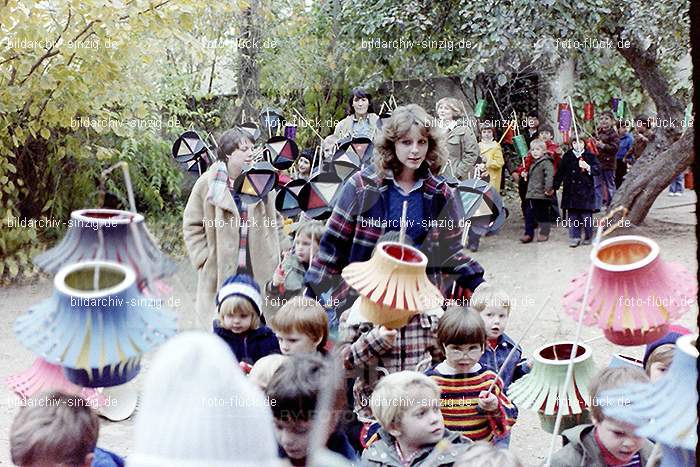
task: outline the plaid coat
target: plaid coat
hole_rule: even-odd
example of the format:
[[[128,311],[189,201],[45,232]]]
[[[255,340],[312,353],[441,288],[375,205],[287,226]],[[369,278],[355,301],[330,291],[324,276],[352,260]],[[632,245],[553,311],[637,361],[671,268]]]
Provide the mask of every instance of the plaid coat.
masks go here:
[[[337,312],[347,309],[352,303],[354,296],[349,293],[349,287],[340,276],[342,269],[350,263],[369,260],[379,238],[385,231],[382,221],[386,219],[389,205],[387,193],[390,180],[382,176],[373,163],[352,176],[345,184],[326,226],[326,231],[321,240],[319,250],[305,276],[307,295],[317,297],[332,289],[331,297]],[[484,270],[478,263],[466,255],[461,241],[463,209],[443,177],[435,176],[426,171],[421,189],[424,218],[422,224],[424,233],[416,244],[428,258],[427,272],[430,279],[447,297],[456,279],[459,291],[468,298],[473,290],[483,281]]]
[[[364,320],[354,307],[349,310],[350,315],[347,320],[341,320],[340,329],[340,351],[349,376],[356,376],[353,389],[354,401],[354,408],[359,420],[365,422],[374,421],[369,405],[371,394],[378,381],[382,376],[404,370],[417,370],[419,362],[430,366],[440,358],[437,341],[437,324],[442,310],[414,315],[405,326],[399,329],[393,346],[379,336],[379,328]]]

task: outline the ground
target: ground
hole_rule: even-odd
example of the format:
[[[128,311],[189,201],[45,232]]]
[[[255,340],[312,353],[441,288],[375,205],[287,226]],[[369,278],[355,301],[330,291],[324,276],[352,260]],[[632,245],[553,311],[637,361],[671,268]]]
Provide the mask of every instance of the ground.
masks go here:
[[[561,298],[571,278],[588,269],[590,247],[568,248],[565,228],[555,228],[548,242],[523,245],[519,242],[522,220],[517,206],[512,205],[510,218],[499,235],[482,239],[481,249],[473,255],[485,267],[487,280],[505,288],[516,303],[506,331],[515,339],[520,338],[523,329],[548,295],[552,297],[540,320],[521,341],[527,355],[543,344],[574,338],[575,320],[561,314]],[[696,271],[695,204],[695,193],[687,190],[683,197],[671,198],[662,193],[643,226],[620,229],[613,235],[630,234],[648,236],[659,243],[662,259],[681,263],[691,271]],[[45,278],[32,285],[0,289],[0,301],[3,305],[4,326],[0,327],[0,379],[28,369],[34,359],[33,355],[15,342],[11,323],[31,305],[51,295],[51,279]],[[536,413],[522,409],[512,436],[511,448],[527,466],[539,465],[544,461],[550,445],[551,435],[542,431]],[[190,264],[183,260],[176,276],[167,281],[172,288],[181,329],[211,329],[207,317],[196,317],[194,303],[197,276]],[[102,419],[99,445],[123,455],[131,452],[134,416],[118,424]],[[9,465],[9,432],[11,421],[19,406],[19,399],[4,385],[0,385],[0,465]],[[620,348],[601,338],[590,343],[597,367],[606,367],[613,354],[618,353],[639,357],[643,356],[643,347]],[[679,321],[697,333],[697,306]],[[599,336],[600,332],[595,328],[584,327],[582,335],[583,340]],[[133,383],[138,386],[145,379],[143,370]],[[144,370],[148,369],[149,354],[145,359]]]

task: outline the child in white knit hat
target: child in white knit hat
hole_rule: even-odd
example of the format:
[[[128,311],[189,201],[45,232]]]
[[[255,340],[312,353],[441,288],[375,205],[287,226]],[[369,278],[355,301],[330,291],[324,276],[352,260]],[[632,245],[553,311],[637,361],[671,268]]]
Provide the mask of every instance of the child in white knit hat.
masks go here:
[[[201,332],[185,332],[169,340],[158,352],[147,375],[134,430],[134,452],[128,456],[127,467],[275,467],[279,466],[269,403],[258,388],[248,381],[225,343],[215,336]],[[252,440],[255,447],[251,449]]]

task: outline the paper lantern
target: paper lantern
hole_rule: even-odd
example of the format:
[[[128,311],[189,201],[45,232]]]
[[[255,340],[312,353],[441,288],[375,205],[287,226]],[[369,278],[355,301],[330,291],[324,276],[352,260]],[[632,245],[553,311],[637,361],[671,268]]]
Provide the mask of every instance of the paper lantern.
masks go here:
[[[239,128],[249,135],[252,141],[254,142],[258,140],[260,136],[260,130],[256,124],[252,122],[246,122],[239,125]]]
[[[470,220],[470,229],[480,236],[497,232],[504,225],[506,218],[506,211],[503,205],[503,201],[497,190],[489,183],[479,179],[469,179],[462,182],[457,186],[455,191],[463,205],[464,211],[464,220]]]
[[[320,220],[327,219],[330,215],[343,182],[335,173],[327,172],[321,172],[310,179],[301,189],[298,195],[299,205],[304,212],[309,216],[315,219]]]
[[[444,298],[436,286],[431,283],[426,274],[427,258],[421,251],[413,247],[394,242],[381,242],[376,246],[374,254],[368,261],[352,263],[344,268],[341,275],[348,285],[373,302],[387,307],[415,312],[420,312],[442,306],[444,302]]]
[[[156,302],[141,296],[136,286],[136,275],[131,268],[114,262],[98,261],[87,261],[66,266],[58,271],[54,279],[54,292],[50,298],[34,306],[16,320],[14,328],[17,339],[24,346],[49,362],[63,366],[67,377],[73,383],[88,387],[102,387],[123,384],[138,374],[140,358],[143,354],[176,333],[176,322],[175,317],[159,309]],[[97,275],[97,289],[93,287]]]
[[[284,129],[284,137],[289,140],[295,140],[297,132],[297,125],[292,123],[287,123]]]
[[[558,342],[545,345],[535,351],[533,366],[529,374],[511,384],[508,390],[508,396],[518,407],[539,412],[542,428],[551,433],[553,432],[555,419],[559,408],[559,402],[563,405],[562,431],[578,424],[585,423],[588,417],[587,409],[590,398],[589,385],[596,372],[590,346],[579,342],[573,365],[573,376],[568,387],[564,387],[568,364],[572,356],[574,342]]]
[[[78,262],[99,259],[126,264],[136,272],[136,280],[141,288],[144,284],[147,277],[152,280],[169,276],[175,273],[177,265],[161,251],[147,229],[142,215],[128,211],[109,209],[85,209],[72,212],[67,232],[61,241],[54,247],[36,256],[33,262],[44,271],[55,275],[61,267]],[[140,237],[146,256],[139,254],[134,237],[134,230],[131,224],[135,224],[137,233]],[[103,237],[103,244],[100,246],[100,230]]]
[[[185,170],[197,172],[201,175],[213,161],[211,161],[208,155],[209,148],[205,142],[196,131],[189,130],[183,133],[177,138],[172,147],[172,154],[175,159]]]
[[[523,158],[527,156],[528,150],[528,146],[524,135],[520,134],[513,137],[513,142],[519,157]]]
[[[280,188],[276,196],[275,203],[276,208],[284,217],[291,217],[295,216],[301,212],[301,208],[299,202],[298,195],[301,189],[307,182],[303,179],[296,179],[290,181]]]
[[[621,98],[613,97],[611,101],[611,107],[613,112],[617,112],[619,105],[619,104],[622,100]]]
[[[476,104],[474,108],[474,114],[475,118],[482,119],[485,115],[486,108],[487,104],[487,101],[483,99],[479,99]]]
[[[247,204],[251,204],[265,198],[278,182],[278,175],[277,171],[269,162],[261,161],[246,169],[234,180],[233,188],[240,196],[242,201]]]
[[[633,357],[621,354],[615,354],[612,358],[608,366],[608,367],[612,368],[623,367],[630,367],[634,368],[643,369],[643,362],[640,360]]]
[[[590,121],[594,120],[594,110],[595,108],[593,103],[591,102],[586,102],[584,105],[584,121]]]
[[[625,103],[624,100],[620,99],[617,105],[617,107],[615,111],[615,117],[620,120],[624,118],[625,107]]]
[[[121,385],[109,387],[101,388],[97,390],[102,398],[103,402],[97,409],[98,414],[112,421],[121,421],[130,417],[136,409],[138,398],[138,392],[133,382]]]
[[[586,149],[594,155],[599,155],[599,152],[596,143],[596,139],[592,137],[588,138],[585,142]]]
[[[48,362],[42,358],[37,358],[29,369],[20,374],[7,377],[5,382],[9,388],[24,400],[26,400],[39,393],[51,391],[60,391],[69,394],[81,396],[89,402],[91,406],[96,408],[104,404],[105,400],[101,393],[91,388],[83,388],[72,383],[65,377],[62,367]]]
[[[603,412],[609,417],[626,421],[638,427],[635,433],[639,436],[646,437],[671,448],[678,448],[689,451],[694,451],[698,442],[697,428],[698,422],[697,410],[698,396],[696,386],[698,375],[697,367],[698,351],[696,346],[698,334],[681,336],[677,341],[670,369],[662,378],[654,383],[634,384],[603,392],[600,396],[603,400],[612,402],[602,406]],[[614,403],[619,401],[624,403]]]
[[[276,134],[278,129],[284,124],[284,117],[282,113],[281,109],[275,108],[264,108],[259,114],[259,119],[263,128],[270,133]]]
[[[363,296],[358,296],[358,308],[361,315],[370,322],[378,326],[383,326],[389,329],[399,329],[407,324],[411,317],[415,315],[416,311],[393,308],[376,303]]]
[[[513,144],[513,138],[515,135],[514,125],[511,125],[507,127],[503,136],[503,140],[504,144]]]
[[[572,112],[568,104],[563,103],[559,104],[558,119],[558,128],[560,132],[565,132],[571,130],[572,120]]]
[[[589,326],[596,325],[602,329],[607,339],[617,345],[634,346],[650,343],[666,334],[669,322],[678,318],[692,306],[697,290],[697,281],[681,264],[667,263],[660,258],[658,244],[652,240],[642,236],[619,236],[601,242],[600,246],[591,252],[591,259],[594,265],[590,296],[584,315],[584,323]],[[577,320],[586,282],[587,272],[572,280],[563,298],[564,311]]]
[[[342,160],[355,164],[359,169],[362,165],[366,165],[372,163],[373,151],[373,142],[370,138],[364,137],[354,137],[343,141],[339,141],[337,150],[333,157],[333,161]],[[346,158],[342,158],[342,155],[346,155]],[[356,164],[358,160],[360,164]],[[338,175],[342,178],[341,174]]]
[[[562,140],[564,144],[569,144],[571,140],[571,130],[567,130],[562,132]]]
[[[299,155],[299,150],[296,142],[292,139],[287,138],[283,136],[276,136],[269,139],[265,144],[266,158],[272,161],[272,164],[275,169],[282,170],[289,169],[297,159]]]
[[[367,151],[371,152],[371,142],[368,146],[364,146],[364,151],[361,156],[350,144],[352,140],[341,145],[333,156],[332,165],[335,172],[341,180],[345,181],[356,172],[360,170],[362,166],[362,156],[367,153]],[[358,147],[358,149],[362,149],[362,147]]]

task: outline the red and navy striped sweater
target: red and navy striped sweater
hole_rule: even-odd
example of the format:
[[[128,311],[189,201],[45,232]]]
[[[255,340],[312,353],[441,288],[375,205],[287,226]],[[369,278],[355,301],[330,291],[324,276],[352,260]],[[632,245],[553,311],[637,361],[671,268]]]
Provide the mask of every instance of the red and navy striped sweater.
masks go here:
[[[441,389],[441,411],[444,417],[445,427],[450,430],[460,432],[465,436],[475,441],[482,440],[491,441],[494,436],[502,437],[507,433],[515,422],[516,410],[514,405],[503,392],[502,382],[493,371],[484,368],[479,365],[479,369],[473,372],[457,374],[444,374],[439,371],[437,366],[428,370],[426,374],[435,380]],[[486,391],[497,377],[498,381],[491,392],[498,398],[499,404],[498,411],[491,413],[484,412],[478,407],[478,397],[481,391]]]

